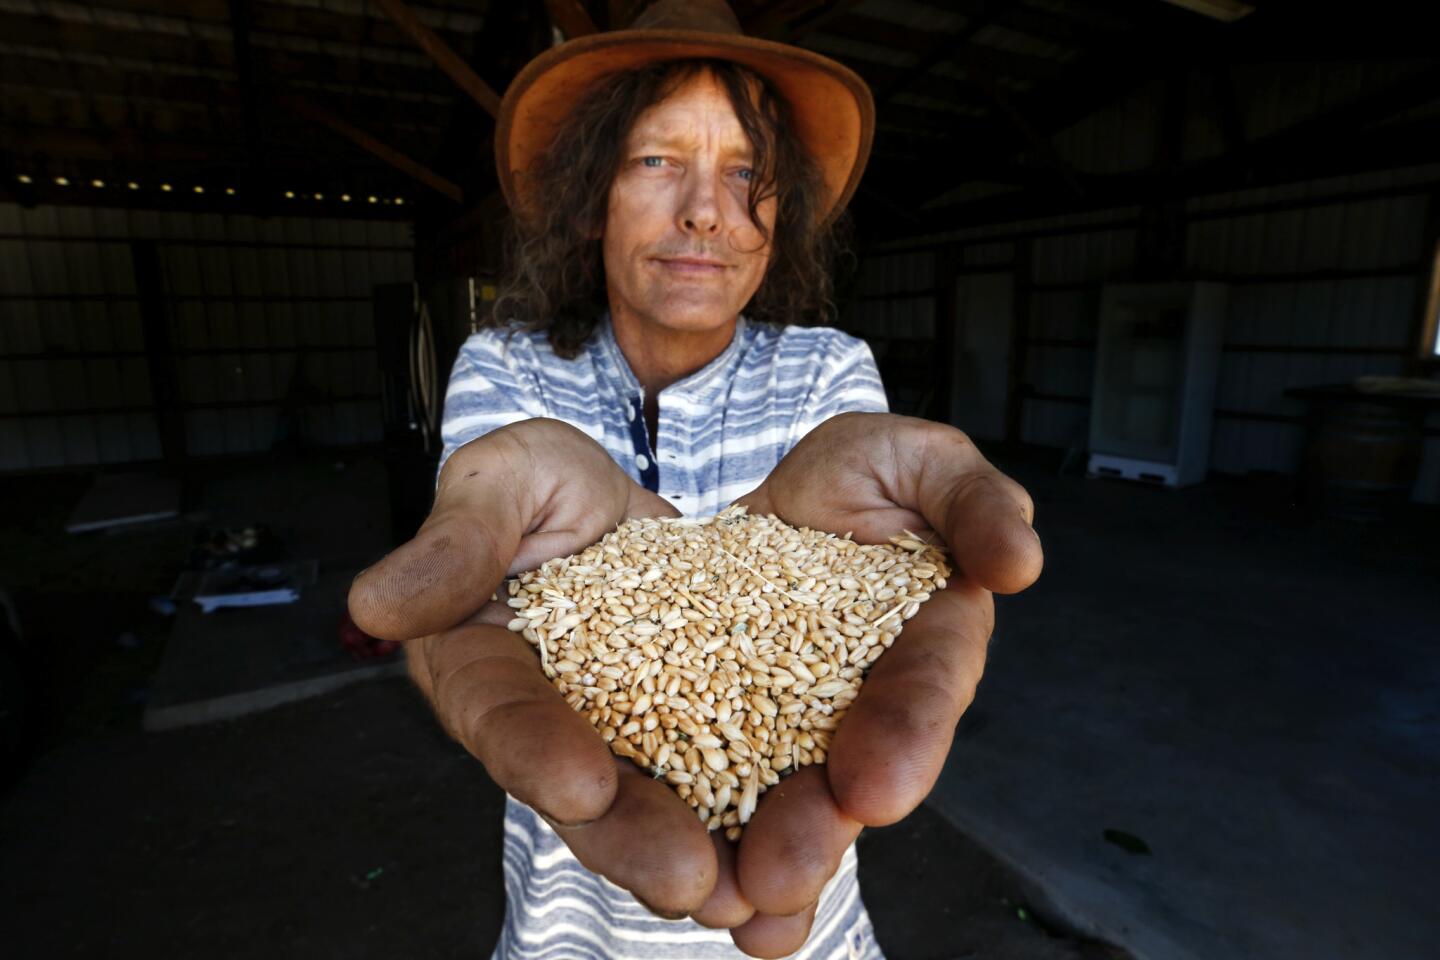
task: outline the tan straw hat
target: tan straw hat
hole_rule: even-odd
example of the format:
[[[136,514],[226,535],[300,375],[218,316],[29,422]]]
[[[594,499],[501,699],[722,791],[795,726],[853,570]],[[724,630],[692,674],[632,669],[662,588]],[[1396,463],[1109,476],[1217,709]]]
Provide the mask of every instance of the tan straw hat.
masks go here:
[[[522,216],[533,200],[526,193],[525,174],[550,144],[577,103],[605,76],[667,60],[703,58],[736,62],[765,77],[790,106],[797,134],[819,167],[828,196],[823,216],[838,214],[853,194],[867,161],[873,139],[874,103],[868,87],[855,73],[835,61],[799,47],[747,37],[725,0],[657,0],[627,29],[581,36],[552,48],[531,61],[511,83],[500,106],[495,141],[499,180],[510,208]]]

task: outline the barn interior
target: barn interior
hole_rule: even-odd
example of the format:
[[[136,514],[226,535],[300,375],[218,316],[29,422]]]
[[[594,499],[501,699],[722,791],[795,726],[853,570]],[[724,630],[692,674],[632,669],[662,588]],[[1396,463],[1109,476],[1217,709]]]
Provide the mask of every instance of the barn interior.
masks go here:
[[[827,54],[863,77],[876,99],[875,146],[848,217],[850,255],[837,262],[834,325],[869,342],[894,412],[955,425],[1033,495],[1047,569],[1032,590],[1000,599],[986,676],[927,804],[902,823],[861,836],[861,887],[890,957],[1398,958],[1434,953],[1440,798],[1440,509],[1440,63],[1417,5],[1248,0],[732,0],[746,33]],[[486,322],[504,277],[507,213],[495,173],[494,117],[508,83],[532,57],[565,40],[629,25],[645,0],[0,0],[0,817],[0,890],[16,909],[7,936],[23,956],[467,956],[492,949],[502,914],[497,787],[432,721],[393,646],[361,635],[344,611],[352,577],[415,532],[431,506],[447,371],[464,339]],[[227,583],[238,560],[270,578]]]

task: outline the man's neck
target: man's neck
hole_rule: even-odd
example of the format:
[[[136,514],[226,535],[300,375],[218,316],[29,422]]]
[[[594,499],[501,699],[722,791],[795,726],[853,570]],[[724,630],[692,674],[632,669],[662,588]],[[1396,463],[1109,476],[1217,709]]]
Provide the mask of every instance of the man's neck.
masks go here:
[[[616,340],[630,368],[643,388],[647,398],[653,398],[662,390],[703,368],[724,352],[733,339],[736,328],[736,320],[715,329],[695,332],[670,330],[617,314],[611,317]]]

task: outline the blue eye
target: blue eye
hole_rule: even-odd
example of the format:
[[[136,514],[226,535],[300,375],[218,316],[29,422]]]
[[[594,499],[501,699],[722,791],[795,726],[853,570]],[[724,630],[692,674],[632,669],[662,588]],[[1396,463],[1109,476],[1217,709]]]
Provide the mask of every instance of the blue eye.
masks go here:
[[[753,180],[754,172],[752,169],[747,168],[739,171],[739,175],[745,180],[748,181]]]
[[[646,167],[658,167],[662,165],[664,161],[664,158],[657,156],[648,156],[641,159]]]

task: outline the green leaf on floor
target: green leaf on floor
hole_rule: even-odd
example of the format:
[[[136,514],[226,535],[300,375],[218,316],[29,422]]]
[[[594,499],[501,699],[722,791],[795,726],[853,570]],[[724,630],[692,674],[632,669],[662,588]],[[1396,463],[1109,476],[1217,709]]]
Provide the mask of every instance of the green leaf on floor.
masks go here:
[[[1128,832],[1112,828],[1108,828],[1103,831],[1104,839],[1131,854],[1138,855],[1151,855],[1152,851],[1144,840]]]

